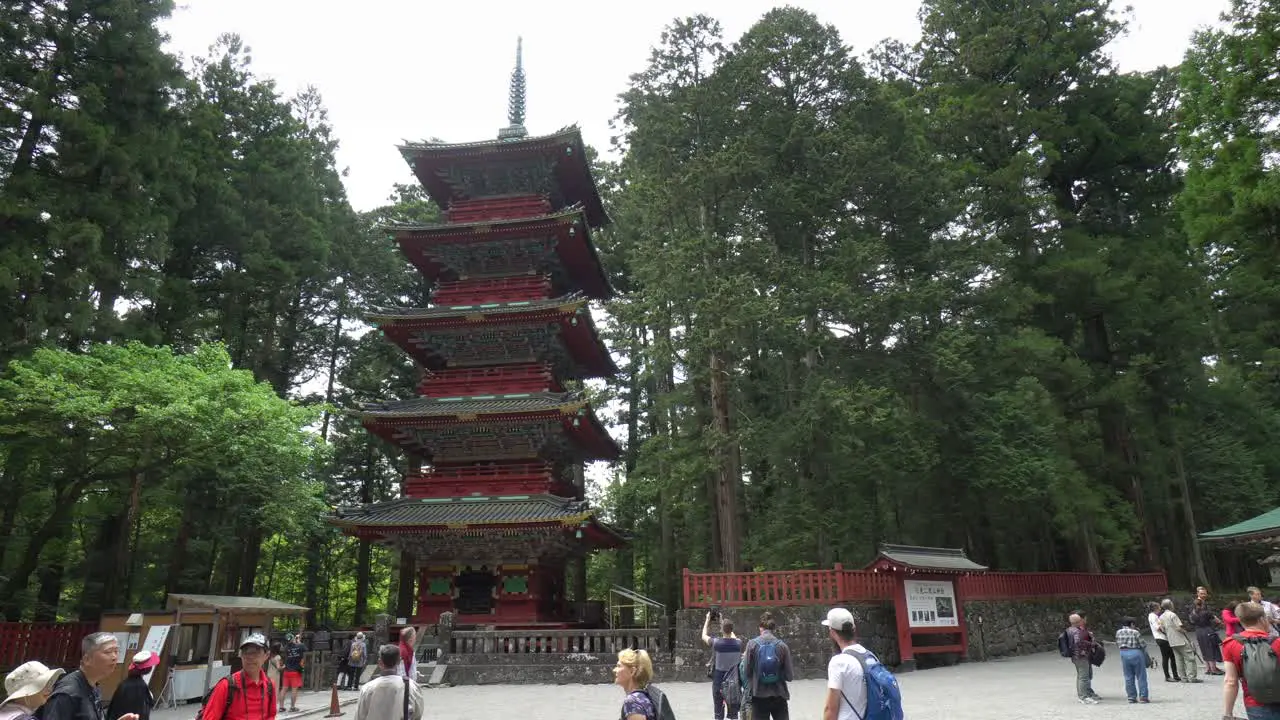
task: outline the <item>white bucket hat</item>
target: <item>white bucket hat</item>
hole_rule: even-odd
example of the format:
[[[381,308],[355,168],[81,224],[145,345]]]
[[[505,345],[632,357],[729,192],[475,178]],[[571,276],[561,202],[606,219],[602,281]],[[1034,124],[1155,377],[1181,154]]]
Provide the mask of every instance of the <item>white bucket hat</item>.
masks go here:
[[[64,674],[65,670],[60,668],[52,669],[37,661],[30,661],[18,666],[5,677],[5,689],[10,700],[33,696],[40,693],[53,682]]]

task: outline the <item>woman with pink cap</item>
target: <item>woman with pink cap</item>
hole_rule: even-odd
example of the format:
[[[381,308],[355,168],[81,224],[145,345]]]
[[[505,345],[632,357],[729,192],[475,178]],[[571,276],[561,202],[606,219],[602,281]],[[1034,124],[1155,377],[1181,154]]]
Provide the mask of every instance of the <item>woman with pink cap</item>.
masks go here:
[[[51,669],[39,662],[31,661],[18,666],[6,676],[4,684],[7,697],[0,707],[0,720],[31,720],[35,715],[36,710],[43,706],[52,693],[54,682],[66,672],[61,669]]]
[[[136,714],[140,720],[149,720],[151,710],[154,704],[154,699],[145,677],[159,664],[161,658],[158,654],[148,650],[143,650],[134,655],[128,669],[127,677],[113,694],[107,713],[107,718],[117,718],[130,713]]]

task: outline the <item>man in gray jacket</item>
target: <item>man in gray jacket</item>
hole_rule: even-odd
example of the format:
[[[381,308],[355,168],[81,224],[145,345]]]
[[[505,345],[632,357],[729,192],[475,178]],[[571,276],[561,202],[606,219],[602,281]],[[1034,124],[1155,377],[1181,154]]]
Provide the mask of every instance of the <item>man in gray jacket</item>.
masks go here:
[[[376,677],[361,686],[355,720],[422,720],[424,710],[420,687],[397,671],[401,658],[399,646],[386,644],[379,647]]]
[[[787,645],[775,636],[776,623],[771,613],[764,612],[759,623],[760,635],[748,641],[743,660],[746,680],[750,699],[752,720],[789,720],[789,693],[787,683],[793,679],[792,659]]]

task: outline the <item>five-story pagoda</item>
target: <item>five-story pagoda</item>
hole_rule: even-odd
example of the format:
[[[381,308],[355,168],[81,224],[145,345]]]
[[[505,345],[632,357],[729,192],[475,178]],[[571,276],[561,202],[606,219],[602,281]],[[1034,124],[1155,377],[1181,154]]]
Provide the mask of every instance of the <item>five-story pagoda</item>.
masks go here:
[[[619,450],[580,392],[566,392],[565,381],[607,376],[617,371],[593,324],[588,302],[611,294],[589,234],[607,222],[577,128],[531,138],[524,130],[524,78],[519,48],[510,97],[509,122],[496,140],[463,144],[406,143],[399,150],[431,198],[443,209],[445,222],[438,225],[397,225],[389,228],[403,253],[434,286],[430,308],[378,309],[367,318],[419,363],[424,374],[416,398],[362,406],[357,412],[367,430],[401,447],[410,460],[401,499],[338,510],[327,520],[348,534],[385,544],[413,556],[418,568],[416,623],[436,622],[442,612],[453,611],[459,624],[530,626],[573,621],[565,587],[567,566],[596,549],[617,546],[624,539],[600,521],[584,499],[583,466],[588,461],[617,459]]]

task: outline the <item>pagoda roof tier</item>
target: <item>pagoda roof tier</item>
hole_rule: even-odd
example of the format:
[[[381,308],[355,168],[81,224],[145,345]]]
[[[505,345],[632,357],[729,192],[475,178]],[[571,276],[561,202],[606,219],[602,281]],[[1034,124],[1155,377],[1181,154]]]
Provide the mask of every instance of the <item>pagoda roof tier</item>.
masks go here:
[[[555,208],[582,204],[591,227],[601,227],[608,222],[587,158],[585,147],[578,127],[571,126],[549,135],[456,144],[430,142],[404,143],[399,150],[430,197],[441,207],[447,208],[452,201],[525,194],[547,195]]]
[[[402,252],[429,281],[532,274],[546,274],[560,287],[580,289],[592,299],[607,299],[614,294],[603,271],[595,246],[591,241],[583,207],[577,204],[567,210],[533,217],[444,224],[393,224],[383,228],[393,234]]]
[[[620,450],[596,417],[582,393],[516,393],[518,394],[413,399],[364,405],[354,414],[361,418],[366,428],[391,442],[439,463],[539,459],[555,462],[575,462],[591,460],[613,460],[620,456]]]
[[[592,518],[585,528],[572,528],[551,524],[536,526],[498,526],[476,527],[447,531],[433,531],[402,533],[394,529],[361,529],[344,531],[348,535],[365,538],[398,551],[409,553],[420,564],[462,564],[498,566],[516,559],[536,563],[581,557],[595,550],[619,547],[626,543],[626,539],[617,531]],[[584,537],[576,537],[580,529]]]
[[[595,328],[586,299],[578,294],[555,299],[423,308],[375,308],[365,318],[378,326],[382,332],[429,370],[448,368],[491,366],[518,363],[548,363],[559,379],[575,379],[614,376],[617,367]]]
[[[452,537],[469,537],[483,540],[497,537],[580,534],[589,544],[596,547],[614,547],[626,541],[622,533],[602,522],[587,502],[545,494],[489,497],[483,496],[445,498],[406,498],[352,507],[339,507],[325,521],[352,535],[383,542],[401,540]]]

